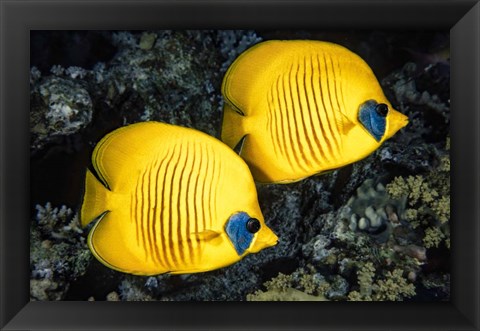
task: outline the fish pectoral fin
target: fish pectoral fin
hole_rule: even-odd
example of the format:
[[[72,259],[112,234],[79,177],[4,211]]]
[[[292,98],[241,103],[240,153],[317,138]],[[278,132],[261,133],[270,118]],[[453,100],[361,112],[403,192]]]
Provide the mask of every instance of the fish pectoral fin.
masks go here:
[[[220,236],[221,234],[222,233],[212,230],[207,230],[209,229],[202,231],[193,233],[194,236],[200,240],[205,241],[210,241]]]
[[[244,135],[233,149],[234,150],[236,154],[241,155],[242,150],[247,136],[246,134],[245,137]]]
[[[223,109],[223,116],[221,132],[221,140],[225,143],[231,148],[237,145],[238,143],[247,133],[244,128],[243,123],[245,120],[245,116],[239,109],[235,107],[230,103],[226,102]]]
[[[341,112],[339,113],[343,116],[341,116],[342,123],[341,121],[342,130],[344,134],[348,134],[349,133],[351,129],[355,127],[356,123],[355,123],[349,119],[346,115]]]

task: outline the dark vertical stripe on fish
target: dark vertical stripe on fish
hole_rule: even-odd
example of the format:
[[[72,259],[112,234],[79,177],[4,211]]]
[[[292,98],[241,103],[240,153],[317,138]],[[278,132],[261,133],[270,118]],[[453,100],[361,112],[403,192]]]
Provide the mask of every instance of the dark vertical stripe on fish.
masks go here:
[[[146,214],[147,216],[146,220],[147,226],[147,231],[148,245],[150,254],[149,258],[153,260],[153,236],[152,229],[151,231],[153,221],[152,218],[152,213],[153,211],[151,191],[152,185],[151,175],[152,173],[152,164],[151,162],[148,168],[147,166],[145,173],[147,180],[146,186],[147,194],[147,210]]]
[[[308,97],[309,93],[307,90],[307,76],[311,70],[308,70],[306,56],[303,59],[303,79],[301,83],[303,88],[298,91],[301,103],[305,105],[306,109],[302,109],[302,119],[305,132],[305,136],[308,144],[310,155],[308,156],[312,156],[316,165],[321,164],[317,156],[317,152],[315,147],[319,147],[319,143],[317,138],[313,129],[312,120],[312,111]],[[315,141],[315,145],[312,141],[313,138]],[[297,84],[300,86],[300,80]]]
[[[294,121],[294,129],[297,145],[297,149],[294,155],[297,161],[298,166],[304,171],[308,171],[309,161],[305,157],[303,142],[301,138],[301,134],[304,129],[300,127],[301,123],[300,118],[302,110],[299,103],[298,84],[298,73],[299,65],[297,62],[297,67],[295,70],[293,67],[293,62],[291,68],[289,75],[289,87],[292,104],[293,115]]]
[[[330,106],[327,110],[331,116],[328,116],[329,122],[328,120],[330,126],[335,145],[334,152],[338,152],[340,145],[339,140],[338,121],[336,111],[334,107],[333,98],[331,90],[330,83],[335,81],[335,77],[329,68],[327,63],[326,54],[324,54],[323,59],[325,68],[326,78],[326,83],[328,94],[328,98]],[[337,153],[333,156],[336,157]]]
[[[296,134],[298,142],[300,155],[302,160],[301,167],[304,171],[308,172],[309,167],[311,167],[311,163],[305,152],[305,147],[303,138],[307,138],[304,120],[303,115],[304,110],[300,101],[300,89],[299,85],[301,84],[299,77],[300,64],[297,60],[294,81],[295,88],[293,89],[292,94],[293,98],[292,103],[294,110],[294,114],[296,126]]]
[[[171,178],[170,194],[169,217],[168,222],[169,226],[168,230],[168,234],[170,254],[172,258],[172,261],[176,269],[178,269],[178,257],[176,251],[178,245],[175,241],[173,233],[173,228],[175,227],[175,223],[178,221],[179,215],[174,215],[174,200],[178,201],[178,195],[174,194],[175,185],[176,185],[175,179],[177,175],[178,167],[181,158],[182,152],[181,153],[182,145],[178,144],[179,149],[180,149],[174,160],[173,170]]]
[[[283,110],[286,109],[286,105],[282,105],[281,90],[280,84],[281,76],[278,76],[276,82],[276,90],[275,88],[277,104],[275,115],[279,117],[278,118],[280,123],[277,126],[277,135],[279,139],[280,143],[280,148],[282,155],[286,158],[289,163],[290,167],[294,168],[287,152],[286,132],[284,128],[285,126],[283,114]]]
[[[161,232],[161,252],[163,256],[163,260],[165,261],[165,267],[170,270],[173,270],[173,263],[171,263],[171,258],[169,250],[167,248],[170,242],[170,238],[168,237],[169,229],[169,223],[165,216],[165,212],[168,211],[168,204],[171,198],[171,194],[170,190],[167,190],[167,182],[169,182],[167,175],[171,166],[172,160],[175,154],[176,146],[173,147],[172,153],[166,163],[166,167],[164,172],[164,176],[162,184],[162,207],[160,215],[161,222],[161,226],[158,228]]]
[[[195,229],[195,234],[199,234],[199,223],[201,220],[201,214],[198,208],[202,201],[201,193],[200,192],[199,179],[201,175],[204,161],[202,147],[201,149],[202,144],[200,143],[199,142],[197,153],[194,153],[199,156],[200,160],[198,167],[197,166],[195,170],[199,171],[195,179],[195,184],[193,192],[194,192],[194,217],[195,223],[194,221]],[[194,235],[198,245],[199,239],[197,235]]]
[[[221,168],[222,160],[221,155],[216,155],[215,150],[213,151],[214,157],[214,162],[215,160],[214,167],[214,178],[215,182],[212,182],[211,197],[213,208],[212,207],[213,219],[211,220],[218,220],[217,209],[218,204],[217,199],[217,192],[219,188],[220,178],[222,178],[221,172]],[[216,157],[219,156],[221,157]]]
[[[285,103],[287,106],[284,113],[286,117],[287,127],[288,131],[287,132],[288,136],[290,139],[290,155],[292,155],[296,166],[301,167],[300,162],[298,158],[298,152],[299,146],[295,143],[299,141],[295,115],[295,110],[293,104],[293,97],[291,83],[291,75],[293,64],[292,64],[289,71],[288,75],[284,75],[284,89],[283,93],[285,97]],[[293,135],[295,131],[297,139],[294,139]],[[290,104],[287,102],[290,101]]]
[[[333,137],[329,137],[329,131],[331,135],[330,125],[328,119],[328,115],[324,98],[324,87],[322,83],[322,70],[319,58],[317,54],[317,60],[319,79],[318,77],[319,87],[319,93],[321,97],[321,101],[322,105],[317,113],[320,125],[321,125],[323,134],[324,141],[329,153],[327,159],[330,163],[334,157],[332,144],[329,138],[333,139]],[[325,117],[325,121],[322,120],[322,113]]]
[[[145,193],[145,180],[146,170],[142,173],[140,186],[141,198],[141,207],[142,211],[141,215],[142,215],[141,221],[142,225],[143,242],[143,246],[146,253],[146,259],[147,259],[151,256],[149,250],[148,246],[149,248],[148,235],[149,235],[147,222],[148,222],[147,214],[148,210],[148,201],[146,200]]]
[[[205,200],[208,199],[208,195],[206,193],[206,185],[208,177],[208,174],[210,166],[210,158],[208,154],[208,146],[204,146],[205,150],[202,150],[202,153],[204,153],[206,157],[206,163],[205,170],[200,173],[203,173],[202,184],[201,197],[202,205],[201,203],[202,209],[202,218],[203,216],[202,222],[203,220],[202,226],[203,226],[201,231],[205,231],[207,228],[207,215],[208,201]]]
[[[313,101],[313,109],[310,113],[312,116],[311,118],[312,122],[313,135],[317,144],[320,155],[323,162],[327,162],[328,161],[326,153],[324,149],[324,145],[322,143],[318,138],[318,135],[315,129],[316,128],[315,124],[313,120],[313,115],[317,115],[315,117],[318,121],[318,126],[320,129],[321,133],[320,137],[325,141],[325,131],[323,126],[321,120],[319,113],[323,110],[318,107],[318,101],[316,96],[317,92],[315,88],[315,82],[314,84],[315,79],[314,60],[310,59],[311,63],[310,64],[311,68],[310,87],[311,88],[310,95],[312,95]],[[317,71],[319,71],[319,67]],[[319,93],[321,95],[320,90]]]
[[[339,92],[340,96],[339,101],[341,103],[340,108],[341,106],[340,110],[346,117],[346,111],[344,95],[343,90],[344,86],[344,82],[342,78],[342,70],[339,61],[335,61],[337,69],[338,79],[338,84]],[[343,124],[343,120],[342,118],[342,122]]]
[[[192,186],[192,175],[196,168],[195,167],[197,158],[195,156],[195,149],[192,153],[189,149],[190,143],[187,146],[187,153],[190,157],[190,153],[191,153],[192,163],[188,170],[188,176],[186,180],[186,192],[185,196],[186,212],[186,243],[185,243],[188,247],[190,259],[188,262],[192,265],[195,259],[194,252],[193,243],[191,238],[192,228],[191,230],[192,225],[190,222],[192,219],[195,223],[195,215],[190,213],[190,209],[191,205],[195,205],[195,194],[192,195],[190,194]]]
[[[276,157],[278,157],[278,149],[280,142],[279,144],[278,135],[278,129],[277,125],[278,125],[276,117],[276,109],[272,90],[271,88],[268,92],[268,99],[267,101],[268,105],[267,128],[267,132],[269,132],[272,140],[273,150]]]
[[[151,194],[153,187],[155,184],[152,179],[153,163],[152,163],[149,168],[147,174],[148,186],[147,184],[148,190],[148,238],[150,246],[150,256],[153,261],[155,252],[154,251],[156,247],[155,245],[155,241],[154,239],[155,235],[152,230],[152,227],[153,229],[155,223],[155,219],[153,217],[153,210],[156,202],[153,199],[153,195]]]
[[[139,180],[136,181],[135,194],[134,200],[135,204],[135,218],[137,233],[136,238],[137,236],[137,244],[140,245],[140,237],[139,239],[140,233],[143,237],[143,231],[141,227],[141,215],[139,215],[139,211],[138,210],[139,206],[138,201],[140,201],[140,197],[138,196],[139,192]],[[142,241],[143,243],[143,239],[142,238]]]
[[[184,154],[185,156],[181,164],[179,159],[181,170],[178,183],[179,185],[179,191],[177,201],[177,218],[176,216],[177,224],[177,233],[178,241],[176,246],[179,251],[179,259],[181,264],[186,265],[186,258],[185,254],[187,251],[184,245],[186,241],[187,236],[183,237],[182,230],[187,226],[188,222],[184,215],[185,215],[182,209],[181,203],[186,200],[183,198],[186,194],[184,187],[183,188],[185,170],[187,163],[189,154],[188,145],[188,141],[186,144],[186,150]]]
[[[163,166],[168,155],[168,153],[160,162],[157,166],[157,163],[154,168],[156,171],[154,182],[155,182],[155,189],[154,187],[155,197],[154,195],[155,202],[153,210],[153,217],[152,215],[153,223],[153,239],[155,246],[155,258],[159,265],[164,266],[165,264],[161,255],[160,248],[161,243],[162,239],[157,239],[157,224],[161,226],[162,219],[160,218],[158,213],[159,209],[163,209],[163,201],[159,199],[162,193],[163,192],[159,192],[159,175]]]
[[[339,97],[338,88],[339,82],[335,68],[332,56],[329,56],[330,63],[332,72],[334,78],[333,83],[334,81],[334,91],[333,91],[335,95],[334,98],[336,105],[335,113],[341,116],[337,116],[337,132],[342,132],[342,125],[343,119],[341,115],[341,107],[339,101],[340,95]],[[338,149],[339,153],[341,150],[341,143],[342,141],[340,137],[339,151]]]
[[[300,123],[302,128],[301,135],[302,139],[307,142],[308,156],[302,143],[302,153],[303,159],[306,165],[310,170],[312,167],[312,163],[311,156],[314,154],[311,141],[310,134],[307,129],[307,122],[306,117],[310,111],[308,103],[305,92],[306,87],[305,84],[306,71],[304,70],[305,66],[305,57],[302,61],[303,67],[301,72],[301,68],[300,60],[297,64],[296,76],[297,96],[296,100],[297,100],[299,112],[299,116],[301,119]]]
[[[285,84],[285,75],[282,75],[281,80],[282,78],[280,94],[282,97],[283,105],[281,115],[283,119],[283,135],[285,138],[285,155],[292,169],[295,169],[295,165],[293,157],[294,152],[293,147],[293,138],[290,133],[290,129],[289,111],[290,113],[289,105],[287,100]]]
[[[217,160],[215,157],[215,152],[212,147],[212,146],[209,145],[210,151],[209,159],[212,159],[212,163],[213,163],[211,171],[210,169],[211,175],[211,180],[208,181],[208,189],[209,187],[208,194],[208,213],[210,220],[208,227],[210,229],[214,228],[213,227],[213,222],[214,216],[213,211],[214,213],[213,207],[214,209],[213,202],[213,190],[216,188],[213,186],[213,182],[215,177],[215,171]]]
[[[170,149],[167,154],[162,161],[162,163],[159,169],[159,175],[161,172],[164,176],[162,182],[162,186],[161,190],[158,194],[161,198],[161,204],[160,213],[158,221],[159,229],[158,227],[159,239],[159,246],[157,243],[157,250],[162,261],[162,266],[167,268],[171,268],[169,264],[166,256],[167,252],[166,248],[167,242],[166,234],[163,228],[166,221],[165,219],[164,212],[166,210],[168,202],[165,198],[165,186],[167,182],[167,170],[170,163],[173,157],[174,153],[174,149]],[[161,167],[165,164],[164,168]]]
[[[140,200],[139,209],[139,215],[140,225],[142,237],[142,246],[145,252],[146,252],[146,243],[144,227],[144,209],[143,211],[144,205],[144,201],[143,197],[142,184],[143,178],[141,177],[140,176],[137,182],[138,192],[139,197],[138,198],[139,202]],[[144,257],[147,258],[147,256]]]

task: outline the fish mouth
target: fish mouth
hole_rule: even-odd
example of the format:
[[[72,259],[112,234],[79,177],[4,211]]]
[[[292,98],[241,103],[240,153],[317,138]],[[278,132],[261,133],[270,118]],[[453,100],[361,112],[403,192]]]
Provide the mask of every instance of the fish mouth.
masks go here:
[[[408,125],[409,121],[408,117],[400,112],[393,109],[392,109],[389,115],[388,128],[388,130],[386,136],[387,139],[391,137],[398,131],[407,125]]]
[[[268,228],[267,228],[260,232],[259,232],[257,237],[250,252],[254,253],[258,252],[263,249],[273,246],[277,245],[279,241],[278,237],[273,231]]]

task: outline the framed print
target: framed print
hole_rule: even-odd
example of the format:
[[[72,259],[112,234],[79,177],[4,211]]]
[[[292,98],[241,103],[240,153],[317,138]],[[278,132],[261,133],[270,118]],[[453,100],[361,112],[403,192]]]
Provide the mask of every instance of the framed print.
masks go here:
[[[382,2],[194,1],[90,1],[1,1],[1,115],[1,328],[6,330],[41,329],[405,329],[474,330],[479,328],[478,164],[480,7],[477,1]]]

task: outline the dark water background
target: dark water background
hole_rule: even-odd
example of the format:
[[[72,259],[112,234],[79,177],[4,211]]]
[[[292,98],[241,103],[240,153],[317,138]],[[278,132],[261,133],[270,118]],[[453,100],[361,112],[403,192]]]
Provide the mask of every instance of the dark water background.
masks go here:
[[[49,281],[58,285],[56,289],[45,290],[47,300],[86,300],[91,297],[104,301],[108,293],[117,292],[122,300],[133,300],[118,287],[125,279],[132,288],[145,293],[145,299],[190,300],[243,300],[246,294],[265,288],[262,284],[280,273],[289,274],[311,262],[302,250],[302,245],[308,245],[314,235],[326,230],[317,219],[321,215],[336,211],[345,204],[367,177],[376,177],[375,171],[389,179],[399,175],[425,174],[435,166],[433,149],[442,149],[449,131],[446,111],[431,111],[436,107],[406,98],[399,101],[396,88],[384,85],[384,92],[396,108],[410,112],[409,117],[419,118],[422,133],[406,131],[401,137],[394,137],[388,150],[398,157],[386,160],[379,152],[364,162],[344,168],[332,174],[309,179],[302,183],[287,185],[280,188],[269,186],[259,187],[259,198],[266,219],[295,218],[295,229],[300,233],[286,238],[285,243],[276,254],[266,252],[226,269],[188,277],[176,276],[160,276],[153,280],[146,277],[133,277],[109,270],[94,259],[90,260],[83,271],[74,277],[69,276],[70,261],[66,272],[54,271]],[[161,106],[149,118],[197,128],[218,137],[222,103],[220,93],[221,78],[228,65],[247,46],[254,43],[252,35],[260,40],[281,39],[311,39],[335,42],[352,50],[366,60],[383,85],[394,80],[393,73],[401,71],[408,62],[416,65],[407,79],[414,81],[417,92],[437,96],[439,104],[449,105],[449,36],[448,31],[270,31],[238,31],[229,34],[213,31],[157,33],[157,39],[166,38],[170,40],[158,54],[175,53],[176,57],[186,54],[194,58],[205,56],[205,63],[188,58],[196,75],[174,73],[161,83],[174,91],[162,90],[164,94],[156,100]],[[127,92],[115,95],[106,102],[104,96],[107,90],[96,87],[91,78],[80,79],[51,73],[52,66],[78,67],[91,72],[98,71],[97,63],[104,63],[107,69],[129,65],[120,61],[128,58],[128,51],[119,58],[118,53],[128,48],[125,43],[114,42],[113,31],[31,31],[31,67],[36,67],[42,76],[32,83],[32,105],[37,104],[35,88],[54,76],[77,83],[89,91],[92,101],[92,118],[74,133],[63,134],[61,125],[42,138],[35,132],[32,136],[31,163],[31,194],[32,228],[36,227],[36,205],[66,206],[74,212],[78,211],[81,203],[85,170],[90,164],[90,156],[96,142],[107,133],[126,124],[140,121],[144,108],[149,105],[141,91],[127,88]],[[428,249],[428,263],[419,270],[418,275],[433,274],[437,278],[449,279],[449,248],[441,247]],[[427,288],[424,283],[416,281],[416,295],[408,300],[445,300],[449,298],[448,281],[442,286]],[[191,115],[188,101],[178,102],[182,109],[163,107],[160,101],[171,104],[194,91],[194,103],[209,103],[196,114]],[[325,269],[316,264],[317,271],[332,282],[338,267]],[[292,231],[292,227],[272,223],[274,231],[281,234]],[[353,271],[351,277],[343,276],[352,290],[357,280]],[[144,31],[126,32],[139,43]],[[58,241],[42,231],[42,240],[52,241],[55,248]],[[407,146],[402,145],[405,141],[418,150],[413,158]],[[286,207],[284,212],[276,212],[276,201]],[[202,80],[207,77],[212,88],[205,89]],[[38,260],[31,260],[33,273],[38,267]],[[230,285],[232,293],[218,294]],[[303,225],[303,220],[311,220],[316,217],[312,225]],[[152,68],[166,63],[153,61]],[[209,55],[197,54],[192,49],[202,52],[209,51]],[[317,188],[329,190],[328,197]],[[190,87],[189,83],[198,85],[198,91]],[[243,285],[239,283],[244,277],[249,278]],[[294,206],[287,204],[294,196]],[[132,49],[131,57],[139,56]],[[48,106],[38,109],[48,112]],[[31,279],[43,279],[38,274]],[[232,45],[231,51],[223,48]],[[216,67],[216,74],[210,73]]]

